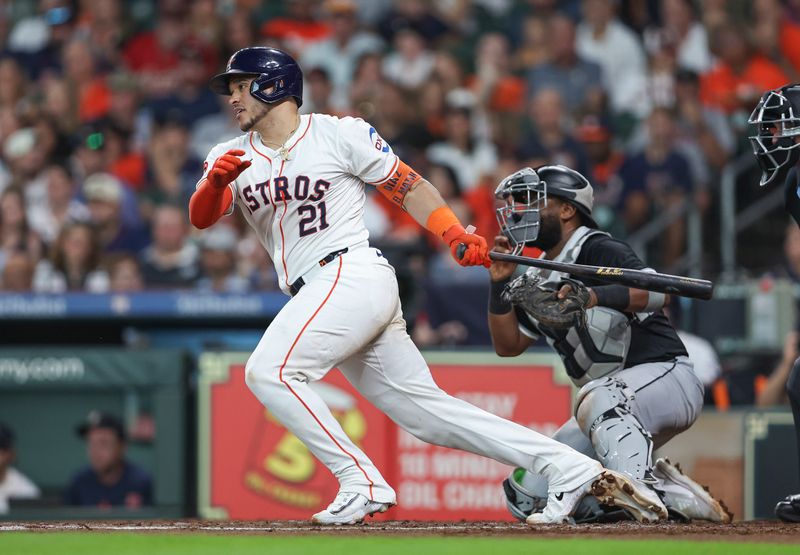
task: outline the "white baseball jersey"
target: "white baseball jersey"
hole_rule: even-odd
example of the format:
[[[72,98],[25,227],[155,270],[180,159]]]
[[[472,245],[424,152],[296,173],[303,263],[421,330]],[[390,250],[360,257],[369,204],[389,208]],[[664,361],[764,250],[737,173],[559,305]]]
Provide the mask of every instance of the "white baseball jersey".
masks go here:
[[[286,293],[291,284],[331,252],[368,244],[368,232],[363,221],[365,201],[365,183],[376,185],[386,181],[400,162],[390,147],[366,121],[349,117],[342,118],[319,114],[302,115],[299,127],[285,143],[285,151],[271,149],[262,144],[259,133],[251,132],[216,146],[211,150],[204,165],[204,177],[218,157],[232,149],[242,149],[246,154],[240,158],[252,160],[252,165],[231,184],[234,199],[271,257],[278,273],[280,288]]]

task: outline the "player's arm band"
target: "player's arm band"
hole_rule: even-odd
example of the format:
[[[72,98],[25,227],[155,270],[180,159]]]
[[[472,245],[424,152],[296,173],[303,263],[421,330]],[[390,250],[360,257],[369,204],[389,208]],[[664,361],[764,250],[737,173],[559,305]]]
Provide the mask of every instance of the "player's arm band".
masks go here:
[[[621,285],[614,284],[612,285],[603,285],[590,288],[595,294],[597,301],[597,306],[603,306],[624,312],[630,306],[630,293],[629,288]]]
[[[490,291],[488,311],[492,314],[500,315],[509,313],[513,307],[511,303],[501,298],[506,285],[510,282],[510,277],[503,280],[490,282]]]
[[[425,227],[435,235],[443,239],[448,245],[452,239],[448,236],[448,232],[454,238],[466,232],[456,216],[447,205],[442,205],[431,212],[427,219]]]
[[[397,165],[394,171],[390,174],[389,178],[377,186],[378,191],[386,197],[389,201],[402,208],[406,194],[411,190],[413,184],[422,179],[422,176],[402,161],[398,159]]]
[[[648,300],[644,312],[654,312],[664,307],[667,299],[666,294],[659,292],[647,291],[648,295]]]

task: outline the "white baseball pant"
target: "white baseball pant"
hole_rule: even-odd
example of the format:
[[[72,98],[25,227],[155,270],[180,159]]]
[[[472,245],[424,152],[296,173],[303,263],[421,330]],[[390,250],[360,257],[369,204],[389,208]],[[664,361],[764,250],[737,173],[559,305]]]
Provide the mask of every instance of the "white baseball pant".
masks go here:
[[[319,270],[284,307],[269,326],[246,365],[246,382],[258,399],[327,466],[340,482],[340,491],[357,492],[377,502],[396,503],[395,493],[365,453],[348,438],[322,399],[307,384],[321,378],[336,366],[361,394],[408,432],[429,443],[464,450],[491,458],[508,465],[522,467],[546,477],[552,492],[570,491],[602,472],[601,464],[567,446],[513,422],[503,419],[447,394],[436,385],[422,356],[407,334],[401,310],[394,270],[376,249],[358,248],[342,255]]]

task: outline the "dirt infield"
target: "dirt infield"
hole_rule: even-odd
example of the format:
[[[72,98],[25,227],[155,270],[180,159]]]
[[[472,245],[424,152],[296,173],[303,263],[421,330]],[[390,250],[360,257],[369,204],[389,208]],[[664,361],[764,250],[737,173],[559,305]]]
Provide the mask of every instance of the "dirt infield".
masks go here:
[[[158,521],[34,522],[0,523],[0,533],[7,531],[51,532],[75,531],[104,533],[115,532],[141,532],[191,534],[200,533],[211,534],[258,535],[318,535],[322,534],[345,535],[423,536],[428,535],[444,536],[515,537],[534,534],[537,538],[562,538],[566,537],[632,539],[670,539],[743,542],[800,543],[800,524],[787,524],[774,521],[753,521],[722,525],[707,523],[641,525],[637,523],[623,523],[573,526],[568,525],[529,527],[520,523],[494,522],[443,522],[397,521],[370,522],[359,526],[339,527],[324,527],[312,525],[305,521],[215,521],[181,520],[177,521]]]

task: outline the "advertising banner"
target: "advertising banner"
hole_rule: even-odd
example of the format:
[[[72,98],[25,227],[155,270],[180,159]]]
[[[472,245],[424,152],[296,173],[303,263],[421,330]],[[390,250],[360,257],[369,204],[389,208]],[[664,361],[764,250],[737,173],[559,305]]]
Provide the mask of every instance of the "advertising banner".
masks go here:
[[[200,363],[199,420],[199,513],[203,517],[241,519],[305,519],[328,504],[338,492],[338,482],[320,462],[258,402],[243,380],[247,354],[204,354]],[[345,431],[372,459],[398,494],[398,506],[375,519],[464,520],[510,520],[505,504],[501,484],[512,468],[478,455],[425,444],[400,428],[360,396],[335,369],[322,381],[312,385],[328,405]],[[435,380],[442,389],[487,411],[550,435],[570,416],[572,390],[556,356],[549,354],[531,354],[508,361],[487,353],[436,353],[425,354]]]

